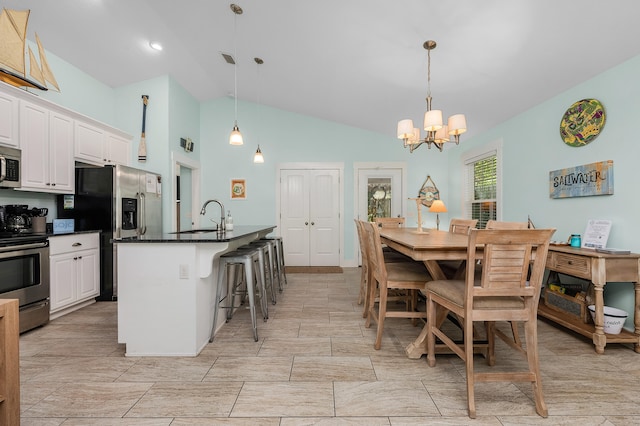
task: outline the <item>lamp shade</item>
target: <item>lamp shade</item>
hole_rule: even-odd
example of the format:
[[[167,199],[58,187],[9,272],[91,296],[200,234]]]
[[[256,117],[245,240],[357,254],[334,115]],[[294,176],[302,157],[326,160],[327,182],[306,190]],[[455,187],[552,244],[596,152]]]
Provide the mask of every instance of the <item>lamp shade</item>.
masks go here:
[[[429,209],[429,212],[442,213],[447,212],[447,209],[444,203],[440,200],[434,200],[432,204]]]
[[[419,143],[420,141],[420,129],[416,127],[414,127],[413,130],[413,137],[412,135],[409,139],[409,143]]]
[[[411,119],[405,119],[398,122],[397,131],[397,137],[400,139],[410,139],[413,134],[413,123]]]
[[[449,117],[448,122],[449,131],[449,135],[459,135],[467,131],[466,120],[464,114],[457,114]]]
[[[442,114],[442,110],[430,110],[425,113],[424,120],[424,131],[436,131],[442,128],[443,123]]]
[[[450,138],[447,125],[444,125],[441,129],[437,130],[435,136],[435,142],[440,143],[448,142]]]

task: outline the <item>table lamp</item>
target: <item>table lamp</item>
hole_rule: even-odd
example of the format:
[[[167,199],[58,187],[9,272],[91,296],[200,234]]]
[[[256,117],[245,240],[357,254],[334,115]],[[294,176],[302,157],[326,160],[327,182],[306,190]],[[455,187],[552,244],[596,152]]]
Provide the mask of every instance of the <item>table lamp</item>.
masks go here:
[[[447,212],[447,209],[444,203],[440,200],[434,200],[432,204],[429,208],[429,212],[433,212],[436,213],[436,218],[437,230],[439,230],[439,213],[443,213]]]

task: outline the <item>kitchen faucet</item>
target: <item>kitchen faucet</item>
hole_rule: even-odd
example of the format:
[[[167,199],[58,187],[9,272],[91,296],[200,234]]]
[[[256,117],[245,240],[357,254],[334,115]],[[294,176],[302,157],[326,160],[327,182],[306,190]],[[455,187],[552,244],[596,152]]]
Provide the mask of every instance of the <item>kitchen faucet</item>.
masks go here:
[[[206,208],[209,203],[213,202],[217,203],[220,207],[221,209],[221,218],[220,223],[218,227],[218,231],[223,233],[226,229],[225,220],[225,209],[222,203],[219,201],[215,199],[211,199],[206,201],[203,206],[200,213],[201,215],[205,215],[206,211]]]

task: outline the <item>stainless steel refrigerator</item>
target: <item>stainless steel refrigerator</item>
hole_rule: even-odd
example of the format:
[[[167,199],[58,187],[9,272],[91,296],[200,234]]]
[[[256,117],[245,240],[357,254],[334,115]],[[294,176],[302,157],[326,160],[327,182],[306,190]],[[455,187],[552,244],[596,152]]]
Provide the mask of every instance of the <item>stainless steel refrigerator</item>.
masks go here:
[[[117,300],[117,272],[116,255],[117,245],[113,243],[113,239],[126,238],[136,238],[141,235],[156,235],[162,232],[162,175],[126,166],[116,165],[115,166],[76,168],[76,186],[75,195],[59,195],[57,202],[58,218],[75,218],[75,231],[101,230],[101,290],[98,300]]]

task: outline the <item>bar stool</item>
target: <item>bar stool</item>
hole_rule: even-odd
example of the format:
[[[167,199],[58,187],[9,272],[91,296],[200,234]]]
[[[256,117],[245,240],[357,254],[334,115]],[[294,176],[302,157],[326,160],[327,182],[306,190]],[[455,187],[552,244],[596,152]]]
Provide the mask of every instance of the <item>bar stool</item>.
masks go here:
[[[209,341],[212,342],[215,335],[218,312],[219,308],[228,309],[227,319],[231,318],[232,309],[239,307],[235,305],[235,299],[238,292],[242,285],[246,283],[246,294],[249,300],[249,304],[254,340],[258,341],[257,325],[255,307],[255,300],[256,286],[264,291],[264,287],[263,274],[260,274],[255,265],[259,260],[259,250],[241,249],[221,255],[219,261],[219,269],[213,315],[212,328]],[[228,279],[228,268],[234,268],[234,279],[235,277],[235,268],[242,265],[244,274],[243,279],[230,281]],[[219,306],[226,298],[228,302],[228,306]],[[268,320],[264,311],[263,311],[264,321]],[[226,294],[223,298],[223,288]]]
[[[263,237],[262,240],[273,241],[277,244],[275,245],[276,251],[276,266],[277,270],[279,287],[279,291],[282,292],[284,288],[283,281],[286,286],[287,280],[286,276],[284,259],[283,238],[280,236]]]
[[[274,279],[276,269],[274,263],[274,252],[272,243],[264,240],[257,240],[250,243],[246,246],[259,250],[259,257],[261,264],[261,269],[264,273],[263,277],[263,281],[265,284],[265,298],[267,290],[271,292],[272,305],[277,303]],[[265,306],[265,310],[268,310],[268,306]],[[264,279],[268,276],[268,280]],[[266,297],[265,302],[266,304]]]

